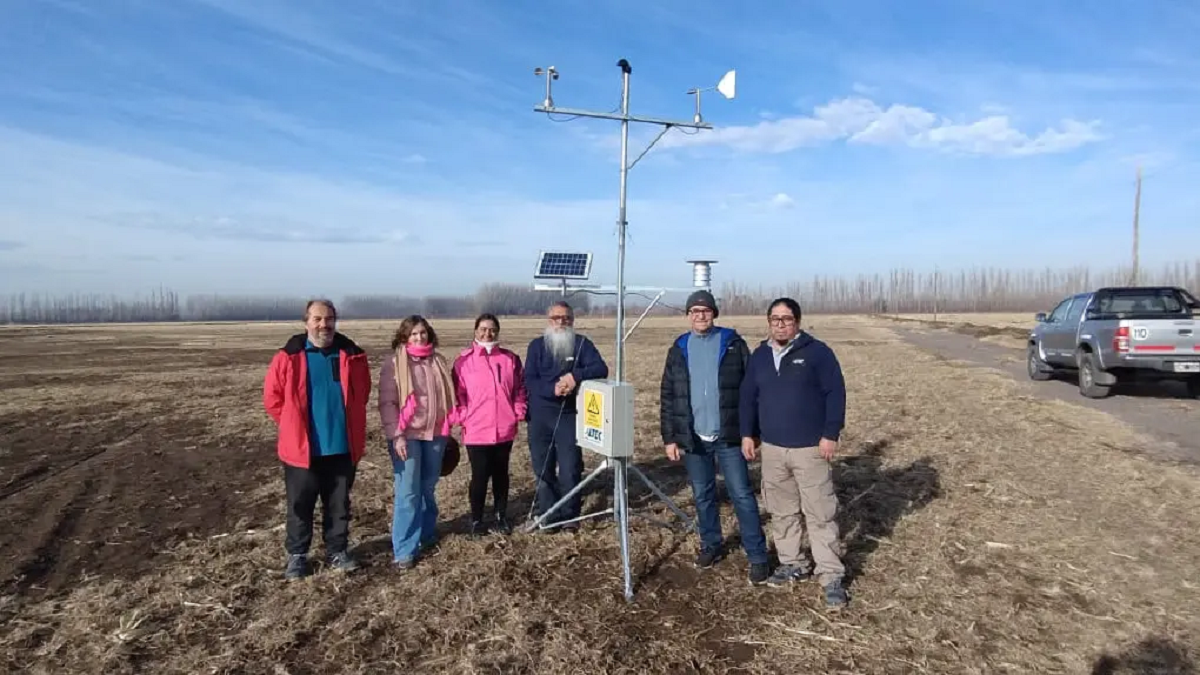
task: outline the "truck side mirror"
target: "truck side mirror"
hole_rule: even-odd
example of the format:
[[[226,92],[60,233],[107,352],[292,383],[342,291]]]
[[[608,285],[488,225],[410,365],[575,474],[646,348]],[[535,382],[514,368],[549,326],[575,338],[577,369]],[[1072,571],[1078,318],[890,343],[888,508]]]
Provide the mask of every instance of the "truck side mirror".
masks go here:
[[[1043,312],[1040,312],[1035,315],[1035,321],[1039,323],[1045,322],[1047,318],[1047,314]]]

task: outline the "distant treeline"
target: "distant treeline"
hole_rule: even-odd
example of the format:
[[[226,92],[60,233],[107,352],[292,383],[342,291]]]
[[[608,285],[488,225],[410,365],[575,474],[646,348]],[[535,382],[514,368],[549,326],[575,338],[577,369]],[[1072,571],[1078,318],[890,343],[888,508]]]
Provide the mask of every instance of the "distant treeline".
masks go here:
[[[752,287],[734,282],[720,285],[717,294],[723,315],[760,314],[774,297],[789,296],[799,300],[805,313],[1032,312],[1046,310],[1065,295],[1102,286],[1129,284],[1130,268],[1099,270],[1077,267],[1065,269],[1019,270],[980,268],[957,271],[920,272],[899,268],[888,273],[847,277],[817,277],[776,287]],[[199,321],[263,321],[296,320],[302,315],[306,298],[245,295],[191,295],[182,301],[174,291],[159,289],[143,297],[127,298],[95,294],[50,295],[37,293],[12,294],[0,300],[0,323],[29,324]],[[543,314],[552,300],[561,297],[557,292],[534,291],[520,284],[486,283],[474,295],[450,296],[350,295],[335,299],[341,319],[393,319],[416,313],[433,318],[467,318],[485,312],[506,316]],[[1175,263],[1139,273],[1139,284],[1182,286],[1200,295],[1200,259],[1187,263]],[[579,315],[610,316],[615,310],[612,297],[576,293],[567,297]],[[638,294],[627,296],[627,313],[637,315],[648,304],[649,296]],[[651,313],[677,312],[682,299],[669,298]]]

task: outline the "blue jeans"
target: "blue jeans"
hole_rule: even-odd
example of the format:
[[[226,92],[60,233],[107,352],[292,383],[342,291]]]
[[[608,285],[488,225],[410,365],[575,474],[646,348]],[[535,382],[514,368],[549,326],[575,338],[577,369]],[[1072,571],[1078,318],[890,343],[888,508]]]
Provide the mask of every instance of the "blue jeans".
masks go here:
[[[436,486],[439,480],[446,437],[436,437],[430,441],[407,439],[406,444],[408,458],[402,461],[397,457],[393,443],[389,441],[388,448],[392,463],[394,480],[394,498],[392,532],[393,554],[396,562],[415,559],[420,547],[434,544],[437,540],[436,527],[438,511],[435,495]]]
[[[739,446],[698,441],[698,445],[684,455],[685,466],[692,486],[702,547],[706,550],[715,550],[723,544],[719,511],[716,501],[716,472],[719,467],[736,514],[744,550],[750,563],[768,563],[766,539],[762,528],[757,500],[750,482],[748,466]]]

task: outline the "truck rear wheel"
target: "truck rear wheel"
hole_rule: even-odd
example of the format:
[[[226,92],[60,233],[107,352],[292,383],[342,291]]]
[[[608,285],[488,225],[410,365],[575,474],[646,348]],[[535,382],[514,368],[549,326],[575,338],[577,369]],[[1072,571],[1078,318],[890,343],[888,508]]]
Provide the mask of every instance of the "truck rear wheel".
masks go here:
[[[1089,398],[1104,398],[1108,396],[1111,390],[1110,386],[1096,384],[1096,373],[1098,369],[1095,363],[1095,359],[1092,353],[1084,351],[1077,354],[1078,366],[1078,374],[1079,390],[1082,395]]]

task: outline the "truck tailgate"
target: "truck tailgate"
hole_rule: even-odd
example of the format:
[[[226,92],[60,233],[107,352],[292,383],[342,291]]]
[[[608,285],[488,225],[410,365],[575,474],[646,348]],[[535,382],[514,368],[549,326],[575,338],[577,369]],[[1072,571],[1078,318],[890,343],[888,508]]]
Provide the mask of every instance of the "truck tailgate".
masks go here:
[[[1196,320],[1184,318],[1143,320],[1131,319],[1121,320],[1120,325],[1127,328],[1129,339],[1129,347],[1128,356],[1176,357],[1182,363],[1174,369],[1183,372],[1200,372],[1200,342],[1198,342]]]

